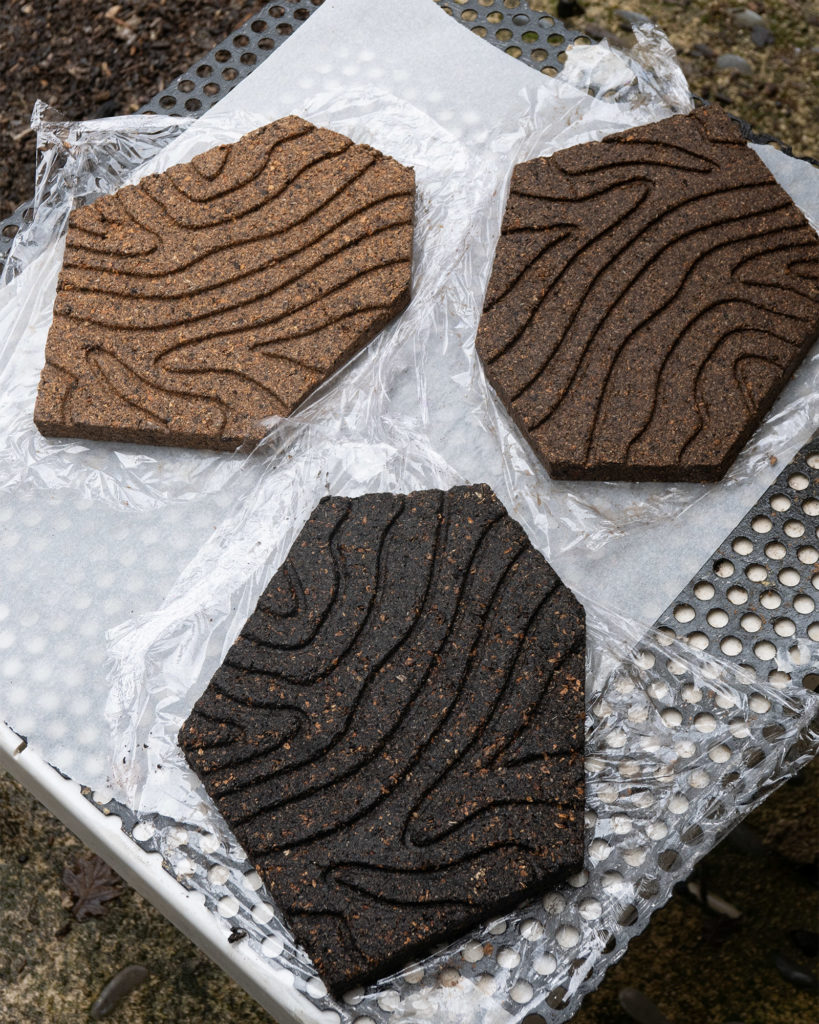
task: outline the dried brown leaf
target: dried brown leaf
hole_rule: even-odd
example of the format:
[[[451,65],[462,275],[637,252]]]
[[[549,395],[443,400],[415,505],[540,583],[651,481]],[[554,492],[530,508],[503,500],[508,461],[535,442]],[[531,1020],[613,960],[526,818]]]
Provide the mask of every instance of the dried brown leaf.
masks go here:
[[[66,866],[63,872],[63,884],[75,900],[72,913],[78,921],[105,914],[108,908],[105,904],[121,895],[122,891],[119,876],[100,858],[92,853]]]

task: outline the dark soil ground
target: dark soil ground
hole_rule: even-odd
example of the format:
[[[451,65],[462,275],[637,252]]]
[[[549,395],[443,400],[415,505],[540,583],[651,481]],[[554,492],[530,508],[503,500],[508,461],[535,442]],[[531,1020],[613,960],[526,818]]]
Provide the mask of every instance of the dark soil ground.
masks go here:
[[[815,762],[799,781],[780,790],[749,820],[769,852],[756,857],[725,842],[705,860],[707,886],[743,912],[736,925],[707,912],[680,894],[662,909],[574,1020],[578,1024],[628,1024],[617,995],[627,985],[647,992],[675,1024],[814,1024],[819,1017],[816,994],[786,981],[773,962],[782,953],[798,970],[817,973],[817,963],[794,945],[791,929],[819,929],[815,859],[819,844],[819,763]],[[212,1020],[233,1024],[259,1024],[270,1019],[140,897],[126,887],[100,917],[76,922],[70,912],[72,900],[62,881],[65,867],[84,854],[81,844],[8,777],[0,774],[0,1020],[5,1024],[80,1024],[103,984],[125,963],[143,963],[152,973],[110,1018],[140,1024],[184,1024]],[[75,118],[133,112],[261,5],[253,0],[139,0],[119,4],[104,0],[0,0],[0,220],[32,193],[35,143],[28,126],[33,101],[41,97]],[[744,117],[759,131],[777,135],[798,153],[819,156],[819,13],[814,3],[797,0],[752,0],[733,6],[714,0],[630,0],[631,8],[654,18],[666,31],[679,52],[693,91]],[[628,44],[629,35],[615,1],[584,0],[585,12],[570,20],[576,29]],[[745,59],[749,68],[720,71],[717,58],[730,53]],[[532,7],[557,13],[558,0],[532,0]],[[765,30],[749,28],[743,10],[761,17]]]
[[[128,3],[113,3],[109,0],[0,0],[0,221],[6,217],[33,192],[35,145],[29,123],[33,104],[38,98],[51,103],[72,119],[134,112],[168,83],[260,7],[260,0],[138,0]]]
[[[758,132],[773,135],[792,147],[795,154],[819,157],[819,6],[815,0],[754,0],[727,2],[720,0],[580,0],[585,14],[570,19],[568,23],[596,38],[607,37],[613,44],[627,45],[631,36],[623,8],[648,16],[663,28],[676,50],[693,94],[720,105],[750,123]],[[553,11],[557,5],[553,0],[532,0],[532,6]],[[741,68],[720,68],[720,64],[729,56],[740,58]]]

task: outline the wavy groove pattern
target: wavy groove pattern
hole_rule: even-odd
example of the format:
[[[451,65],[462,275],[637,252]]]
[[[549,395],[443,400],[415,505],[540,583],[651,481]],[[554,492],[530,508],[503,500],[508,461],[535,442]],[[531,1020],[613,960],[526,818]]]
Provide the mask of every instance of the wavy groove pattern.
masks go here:
[[[120,190],[72,214],[34,417],[43,434],[227,449],[264,437],[263,418],[291,413],[311,392],[369,341],[409,302],[415,173],[377,151],[290,116],[167,171]]]
[[[180,733],[180,746],[282,908],[295,934],[334,993],[371,979],[581,868],[583,857],[584,619],[582,609],[485,484],[440,491],[325,499],[319,504]]]
[[[490,382],[551,474],[561,479],[719,480],[819,334],[819,238],[722,110],[710,107],[521,164],[515,170],[476,345]]]

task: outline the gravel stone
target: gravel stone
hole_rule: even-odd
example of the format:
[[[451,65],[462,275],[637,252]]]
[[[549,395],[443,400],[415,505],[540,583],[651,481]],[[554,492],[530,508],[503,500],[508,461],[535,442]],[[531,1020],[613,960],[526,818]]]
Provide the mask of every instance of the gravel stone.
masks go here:
[[[619,21],[623,27],[629,29],[638,24],[651,21],[649,17],[641,13],[632,11],[627,9],[618,9],[615,13]]]
[[[736,54],[724,54],[716,58],[715,67],[719,70],[735,70],[741,74],[746,75],[753,75],[753,68],[750,62],[745,58]]]
[[[748,8],[733,13],[733,21],[737,26],[742,28],[751,29],[756,26],[764,23],[763,17],[756,12]]]
[[[774,35],[768,27],[764,24],[756,24],[751,31],[751,39],[755,46],[761,49],[774,43],[775,39]]]

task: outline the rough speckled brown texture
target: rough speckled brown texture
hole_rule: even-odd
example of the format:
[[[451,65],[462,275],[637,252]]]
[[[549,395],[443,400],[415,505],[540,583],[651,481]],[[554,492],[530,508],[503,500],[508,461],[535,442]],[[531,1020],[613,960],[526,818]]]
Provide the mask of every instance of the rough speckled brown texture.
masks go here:
[[[326,498],[319,504],[180,733],[180,744],[332,992],[381,975],[501,910],[579,870],[583,862],[584,615],[581,607],[485,484],[442,491]]]
[[[530,161],[516,167],[476,346],[492,385],[551,474],[559,478],[709,481],[722,477],[819,333],[819,238],[722,110],[711,107]]]
[[[375,150],[292,116],[258,129],[232,145],[216,147],[191,161],[100,199],[72,214],[34,417],[43,434],[231,450],[265,436],[261,418],[291,413],[313,390],[378,333],[409,301],[413,226],[414,172]]]

